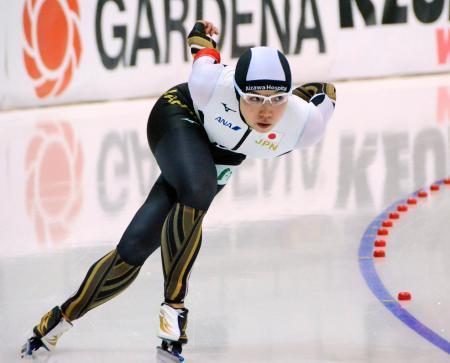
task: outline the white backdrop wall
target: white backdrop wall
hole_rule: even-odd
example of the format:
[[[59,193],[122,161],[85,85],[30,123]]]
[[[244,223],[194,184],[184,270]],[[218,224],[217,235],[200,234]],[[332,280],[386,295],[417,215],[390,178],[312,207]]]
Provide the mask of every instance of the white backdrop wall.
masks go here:
[[[309,149],[297,150],[282,157],[269,160],[248,158],[233,174],[229,183],[219,195],[205,219],[206,230],[237,222],[275,220],[289,216],[311,215],[339,217],[358,211],[372,217],[401,197],[440,178],[450,176],[450,75],[398,80],[394,79],[337,83],[338,101],[335,113],[322,142]],[[148,115],[155,100],[136,100],[125,102],[111,102],[4,112],[0,113],[0,234],[3,255],[28,253],[32,250],[97,243],[104,241],[117,241],[148,193],[160,170],[149,150],[145,132]]]
[[[85,101],[154,96],[175,84],[186,81],[190,70],[191,61],[185,39],[196,18],[210,19],[219,26],[221,33],[218,38],[224,63],[232,65],[246,47],[260,45],[276,46],[289,56],[296,84],[314,80],[331,80],[442,72],[450,71],[450,0],[412,0],[408,1],[372,0],[340,0],[336,1],[300,0],[100,0],[91,1],[71,0],[2,0],[0,6],[2,18],[0,44],[0,109],[17,108]]]

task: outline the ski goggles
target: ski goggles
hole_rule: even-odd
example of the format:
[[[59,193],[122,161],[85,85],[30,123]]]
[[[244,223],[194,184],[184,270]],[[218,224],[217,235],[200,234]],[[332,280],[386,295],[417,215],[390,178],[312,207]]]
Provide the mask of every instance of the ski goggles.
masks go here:
[[[246,102],[252,105],[257,105],[261,106],[267,102],[269,104],[273,106],[277,106],[287,102],[292,93],[292,90],[286,93],[277,93],[273,95],[269,96],[264,96],[259,94],[251,93],[244,93],[239,87],[234,80],[234,86],[238,93],[244,100]]]

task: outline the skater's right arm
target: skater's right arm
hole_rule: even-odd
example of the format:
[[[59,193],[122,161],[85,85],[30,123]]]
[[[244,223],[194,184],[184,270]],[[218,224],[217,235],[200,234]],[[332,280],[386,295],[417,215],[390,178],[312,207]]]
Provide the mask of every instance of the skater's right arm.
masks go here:
[[[307,102],[309,110],[306,124],[295,148],[300,148],[309,147],[317,143],[323,137],[328,123],[334,111],[336,100],[336,90],[333,84],[329,83],[309,83],[296,88],[293,92],[293,94]]]
[[[189,90],[194,104],[200,109],[204,108],[208,103],[213,93],[217,81],[223,69],[223,65],[220,64],[220,54],[217,48],[216,42],[210,37],[214,34],[218,34],[218,30],[212,23],[205,21],[197,21],[188,37],[188,41],[194,61],[188,83]]]

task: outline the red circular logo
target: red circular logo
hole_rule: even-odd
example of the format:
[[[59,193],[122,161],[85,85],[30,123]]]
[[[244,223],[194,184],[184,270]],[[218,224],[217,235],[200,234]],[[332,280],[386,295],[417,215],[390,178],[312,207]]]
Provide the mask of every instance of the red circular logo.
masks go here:
[[[60,241],[66,238],[70,230],[70,224],[79,213],[82,201],[82,193],[81,182],[83,166],[83,156],[80,143],[75,140],[72,128],[68,123],[49,123],[38,124],[36,134],[31,141],[27,149],[25,165],[27,174],[26,197],[27,211],[34,224],[38,242],[43,243],[49,240]]]
[[[271,139],[271,140],[276,138],[276,134],[274,133],[272,133],[268,135],[268,138]]]
[[[28,74],[34,81],[36,95],[40,98],[45,98],[49,96],[59,96],[68,86],[72,78],[74,70],[79,64],[82,49],[79,28],[79,9],[77,0],[26,0],[23,13],[23,23],[25,39],[23,54],[25,66]]]

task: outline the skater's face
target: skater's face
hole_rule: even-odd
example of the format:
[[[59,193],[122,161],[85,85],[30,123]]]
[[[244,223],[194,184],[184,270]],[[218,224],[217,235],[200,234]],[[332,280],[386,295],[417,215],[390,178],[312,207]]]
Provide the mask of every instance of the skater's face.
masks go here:
[[[265,102],[259,104],[248,102],[242,97],[240,97],[240,109],[245,120],[251,128],[258,132],[265,133],[271,130],[281,119],[287,107],[287,102],[278,103],[274,102],[271,103]],[[278,92],[266,90],[267,91],[256,91],[254,95],[273,96]],[[284,93],[279,95],[285,95]]]

